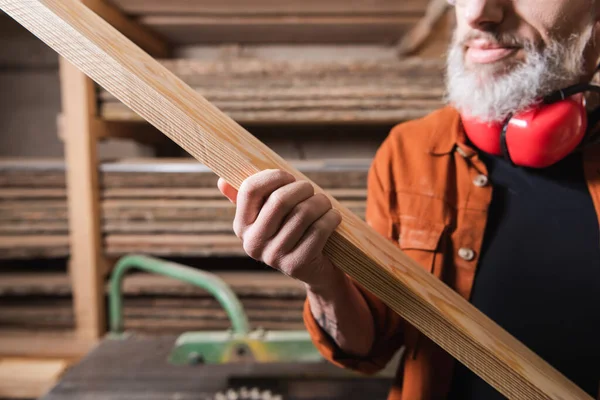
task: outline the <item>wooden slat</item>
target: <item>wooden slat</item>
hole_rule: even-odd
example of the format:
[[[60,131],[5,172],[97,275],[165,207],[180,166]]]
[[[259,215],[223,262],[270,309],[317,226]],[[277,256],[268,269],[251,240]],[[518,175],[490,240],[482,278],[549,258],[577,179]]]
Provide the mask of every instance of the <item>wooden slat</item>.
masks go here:
[[[303,43],[335,44],[366,43],[393,44],[418,22],[418,17],[412,16],[333,16],[329,17],[311,16],[202,16],[190,15],[182,16],[159,15],[155,16],[144,16],[139,19],[141,24],[150,28],[177,45],[186,45],[232,43],[248,44]]]
[[[124,243],[118,239],[115,245],[101,249],[103,253],[121,255],[133,250],[156,255],[242,255],[238,242],[228,246],[212,246],[207,238],[200,242],[185,245],[197,235],[233,235],[232,224],[235,208],[216,188],[216,177],[186,160],[131,160],[127,162],[106,163],[103,175],[105,183],[111,186],[102,189],[99,193],[103,218],[101,222],[102,233],[111,236],[107,243],[115,243],[113,237],[123,238],[130,235],[141,240],[133,245]],[[0,178],[8,186],[0,190],[0,244],[3,236],[17,236],[0,249],[0,258],[29,258],[42,256],[61,257],[69,255],[66,238],[69,232],[65,186],[47,188],[42,186],[53,181],[58,184],[60,177],[64,177],[64,164],[31,160],[24,162],[3,160],[0,166]],[[331,188],[330,193],[363,219],[364,214],[368,160],[314,160],[296,162],[310,177]],[[165,240],[159,243],[149,238],[156,234]],[[49,235],[53,240],[44,239],[41,235]],[[178,185],[171,188],[162,185]],[[34,187],[20,187],[24,185],[34,185]],[[206,184],[210,187],[195,187]]]
[[[60,57],[60,75],[62,92],[63,126],[66,164],[70,166],[66,171],[68,202],[67,208],[70,234],[69,251],[73,265],[78,266],[70,270],[74,289],[74,303],[78,334],[87,340],[99,339],[104,329],[104,304],[100,293],[102,273],[105,263],[102,252],[97,161],[97,148],[95,127],[96,103],[94,96],[94,84],[90,79],[67,60]]]
[[[382,15],[412,13],[423,13],[426,6],[426,0],[329,0],[325,1],[317,0],[291,0],[283,2],[279,2],[268,0],[254,0],[250,2],[246,0],[197,0],[193,1],[183,0],[177,0],[166,2],[162,0],[111,0],[115,5],[126,13],[136,15],[161,14],[191,14],[228,15],[358,15],[364,14],[369,15]]]
[[[248,272],[236,271],[212,271],[218,276],[239,296],[301,298],[305,297],[305,290],[303,284],[273,271],[252,271]],[[68,296],[72,294],[71,282],[65,273],[44,273],[13,273],[0,275],[0,296],[7,297],[19,297]],[[125,295],[130,297],[139,296],[162,296],[192,298],[206,297],[207,295],[205,291],[190,284],[161,276],[143,273],[129,274],[124,281],[122,290]],[[210,269],[211,265],[207,263],[201,267]],[[108,291],[108,283],[105,290]]]
[[[19,399],[27,399],[38,398],[45,394],[56,384],[68,365],[67,361],[60,359],[55,360],[47,359],[29,359],[7,358],[0,358],[0,398]]]
[[[203,59],[188,59],[166,60],[161,63],[167,68],[238,122],[244,124],[368,123],[393,125],[399,121],[421,117],[441,106],[444,92],[443,75],[444,62],[437,59],[428,60],[417,58],[397,60],[393,54],[357,47],[355,53],[347,53],[342,57],[336,57],[339,51],[333,49],[328,53],[318,48],[304,47],[293,50],[289,46],[280,50],[288,58],[282,62],[280,53],[272,54],[265,50],[242,51],[232,55],[226,53],[214,55],[205,54]],[[116,121],[141,121],[142,118],[105,91],[100,89],[99,97],[102,101],[100,112],[105,119]]]
[[[69,237],[66,235],[51,236],[47,235],[28,235],[26,236],[0,236],[0,259],[20,259],[43,258],[60,258],[70,255],[69,242]]]
[[[169,46],[166,41],[154,32],[134,21],[128,18],[118,9],[104,0],[81,0],[84,4],[126,36],[139,46],[149,53],[156,57],[167,57],[169,54]]]
[[[0,332],[0,355],[4,357],[34,357],[47,358],[56,357],[77,359],[82,357],[86,354],[94,347],[94,343],[80,338],[72,331],[66,332],[34,332],[26,330],[12,330],[2,329]]]
[[[302,178],[302,174],[182,82],[81,4],[65,0],[0,0],[0,7],[94,79],[220,176],[238,188],[248,176],[266,168],[280,168]],[[335,207],[342,211],[343,221],[326,245],[326,253],[339,268],[382,299],[394,310],[507,397],[517,399],[548,399],[552,398],[591,399],[588,395],[452,290],[409,258],[392,243],[379,235],[364,222],[333,200]]]
[[[155,334],[162,332],[180,333],[186,330],[230,329],[230,323],[221,305],[205,291],[192,285],[161,276],[142,273],[134,273],[127,276],[123,284],[125,325],[128,330]],[[0,276],[0,325],[5,329],[33,329],[57,332],[74,329],[74,316],[70,298],[71,286],[65,273],[10,274]],[[215,270],[216,274],[224,280],[240,299],[253,327],[263,327],[269,329],[304,329],[302,319],[302,306],[306,293],[303,285],[274,271],[222,272]]]
[[[270,108],[254,110],[250,109],[242,110],[230,110],[229,113],[233,119],[242,124],[259,124],[266,125],[293,124],[338,123],[342,122],[347,123],[377,124],[382,123],[391,123],[420,118],[438,108],[439,103],[434,101],[420,103],[416,102],[404,102],[395,105],[399,108],[390,107],[382,110],[375,108],[367,101],[358,101],[355,107],[336,109],[330,105],[324,110],[319,110],[319,105],[314,102],[305,105],[307,109],[298,109],[292,103],[283,108],[281,103],[272,106],[276,109],[268,109]],[[132,112],[120,103],[103,103],[99,110],[105,119],[116,122],[140,122],[144,120]],[[228,104],[220,104],[227,110]]]
[[[135,190],[153,188],[164,190],[178,190],[215,189],[218,178],[206,167],[192,159],[181,158],[177,159],[135,159],[104,163],[99,166],[99,175],[100,185],[105,191],[120,190]],[[0,190],[41,189],[65,189],[65,163],[61,160],[0,159]],[[372,159],[359,159],[332,160],[322,159],[289,161],[314,182],[330,190],[352,190],[356,189],[365,190],[368,170]]]

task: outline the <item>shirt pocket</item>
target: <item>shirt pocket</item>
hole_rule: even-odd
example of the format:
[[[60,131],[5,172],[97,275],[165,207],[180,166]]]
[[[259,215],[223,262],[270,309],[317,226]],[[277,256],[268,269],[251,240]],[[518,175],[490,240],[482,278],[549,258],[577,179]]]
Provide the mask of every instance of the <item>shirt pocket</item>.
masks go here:
[[[445,223],[433,221],[406,215],[402,215],[394,226],[394,234],[399,247],[405,254],[416,262],[427,271],[432,273],[441,274],[442,265],[440,244],[447,227]]]

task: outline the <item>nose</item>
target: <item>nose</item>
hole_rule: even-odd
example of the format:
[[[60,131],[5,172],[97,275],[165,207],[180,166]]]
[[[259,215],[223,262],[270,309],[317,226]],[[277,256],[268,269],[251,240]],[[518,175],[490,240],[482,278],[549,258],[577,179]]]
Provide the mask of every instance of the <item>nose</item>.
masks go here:
[[[505,16],[505,0],[449,0],[450,3],[454,3],[465,20],[472,28],[481,29],[488,25],[493,25],[501,23]]]

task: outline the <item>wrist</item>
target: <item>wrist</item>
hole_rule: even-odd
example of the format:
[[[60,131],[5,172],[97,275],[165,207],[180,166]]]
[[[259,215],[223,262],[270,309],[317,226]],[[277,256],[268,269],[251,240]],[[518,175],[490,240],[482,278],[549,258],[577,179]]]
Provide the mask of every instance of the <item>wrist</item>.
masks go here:
[[[336,292],[345,287],[351,282],[344,272],[335,267],[329,260],[326,260],[324,265],[319,269],[319,272],[311,282],[305,282],[306,289],[311,292],[317,295],[322,296]]]

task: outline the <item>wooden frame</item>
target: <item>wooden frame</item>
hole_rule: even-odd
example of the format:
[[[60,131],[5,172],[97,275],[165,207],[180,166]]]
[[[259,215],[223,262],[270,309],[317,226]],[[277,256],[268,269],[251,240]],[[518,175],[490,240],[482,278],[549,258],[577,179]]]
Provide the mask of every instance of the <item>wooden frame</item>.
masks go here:
[[[237,187],[251,174],[267,168],[277,168],[286,170],[301,179],[305,177],[229,118],[91,11],[79,3],[66,0],[0,0],[0,7],[45,42],[220,176]],[[376,233],[368,225],[332,199],[334,206],[343,214],[343,221],[326,246],[326,251],[337,266],[379,297],[409,322],[507,397],[514,399],[591,399],[588,395],[436,278],[422,269],[390,242]],[[315,186],[317,192],[323,191]]]

